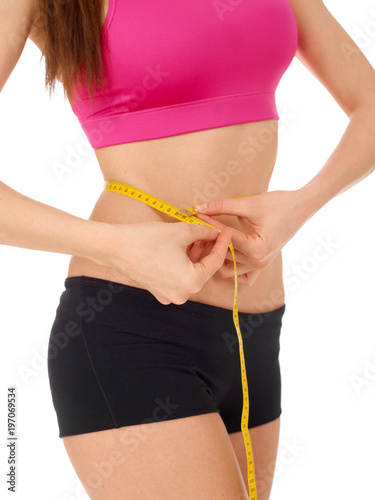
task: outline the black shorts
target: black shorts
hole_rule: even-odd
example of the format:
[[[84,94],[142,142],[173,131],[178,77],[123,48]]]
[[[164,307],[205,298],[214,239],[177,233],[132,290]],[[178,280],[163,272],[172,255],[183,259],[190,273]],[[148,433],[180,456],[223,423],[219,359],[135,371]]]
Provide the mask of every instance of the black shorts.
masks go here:
[[[243,400],[238,339],[234,324],[232,310],[189,300],[183,304],[161,304],[149,291],[93,277],[79,276],[66,278],[50,334],[48,349],[48,374],[53,403],[57,416],[60,437],[219,411],[228,433],[241,432],[241,417]],[[279,361],[279,341],[285,305],[272,311],[258,314],[238,312],[246,364],[250,404],[249,428],[275,420],[281,413],[281,383]]]

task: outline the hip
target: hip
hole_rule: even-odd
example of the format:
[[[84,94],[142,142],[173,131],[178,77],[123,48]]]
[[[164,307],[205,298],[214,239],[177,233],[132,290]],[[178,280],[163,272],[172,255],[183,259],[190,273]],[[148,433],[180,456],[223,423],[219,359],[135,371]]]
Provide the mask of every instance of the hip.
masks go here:
[[[66,279],[50,334],[48,349],[48,372],[53,401],[57,414],[61,437],[142,423],[155,413],[155,402],[173,403],[172,409],[164,419],[184,417],[218,410],[229,433],[240,432],[241,415],[243,400],[238,352],[239,345],[230,310],[189,300],[181,305],[163,305],[147,291],[96,278],[80,276]],[[280,416],[280,372],[278,359],[280,346],[280,334],[285,305],[267,313],[255,314],[239,313],[239,322],[242,333],[244,357],[250,382],[249,390],[250,406],[249,427],[258,426]]]
[[[238,311],[246,313],[258,313],[271,311],[280,307],[285,304],[285,294],[282,273],[282,254],[280,253],[266,269],[262,270],[252,286],[248,286],[242,283],[238,283],[238,292],[237,297]],[[233,308],[235,282],[233,278],[223,278],[216,273],[211,278],[206,281],[201,290],[189,296],[189,300],[232,310]],[[67,277],[81,276],[85,276],[107,280],[141,289],[147,289],[139,283],[132,280],[124,274],[118,272],[111,268],[99,265],[87,259],[75,256],[71,256]]]

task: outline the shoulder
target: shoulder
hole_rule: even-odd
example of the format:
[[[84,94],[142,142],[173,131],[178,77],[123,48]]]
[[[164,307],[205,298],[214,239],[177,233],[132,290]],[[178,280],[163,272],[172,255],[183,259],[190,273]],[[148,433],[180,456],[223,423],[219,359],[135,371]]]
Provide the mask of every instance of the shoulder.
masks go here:
[[[0,0],[0,18],[3,23],[6,23],[6,26],[14,28],[16,26],[15,34],[22,36],[27,37],[34,24],[37,14],[39,10],[38,5],[39,4],[38,0],[18,0],[14,1],[4,0]]]

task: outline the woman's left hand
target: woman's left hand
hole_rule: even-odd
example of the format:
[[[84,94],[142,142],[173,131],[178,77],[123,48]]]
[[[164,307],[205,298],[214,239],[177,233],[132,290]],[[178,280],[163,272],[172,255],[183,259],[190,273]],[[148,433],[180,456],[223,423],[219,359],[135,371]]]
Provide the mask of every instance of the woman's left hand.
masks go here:
[[[268,267],[288,241],[295,235],[298,230],[309,218],[303,209],[303,200],[299,191],[272,191],[235,199],[217,199],[206,202],[205,216],[201,213],[195,214],[198,218],[222,230],[226,225],[208,215],[233,215],[246,220],[255,232],[251,234],[247,234],[231,227],[232,235],[231,239],[235,253],[238,282],[252,285],[261,271]],[[234,277],[234,271],[233,258],[229,247],[224,265],[217,272],[224,278]],[[195,204],[194,209],[200,212],[203,204]],[[192,254],[199,253],[197,248]]]

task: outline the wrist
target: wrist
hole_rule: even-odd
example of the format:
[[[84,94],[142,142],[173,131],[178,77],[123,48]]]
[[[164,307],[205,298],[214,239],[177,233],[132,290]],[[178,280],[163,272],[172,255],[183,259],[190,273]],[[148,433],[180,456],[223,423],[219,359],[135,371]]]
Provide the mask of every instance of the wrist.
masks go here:
[[[113,255],[115,227],[108,223],[91,220],[87,220],[88,224],[88,228],[86,240],[83,248],[81,256],[90,260],[100,265],[106,266],[110,266],[111,255]]]
[[[328,192],[322,189],[318,182],[311,181],[309,183],[294,191],[296,198],[296,209],[301,216],[301,217],[305,223],[309,219],[325,205],[331,198]]]

